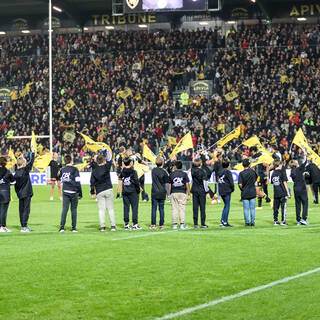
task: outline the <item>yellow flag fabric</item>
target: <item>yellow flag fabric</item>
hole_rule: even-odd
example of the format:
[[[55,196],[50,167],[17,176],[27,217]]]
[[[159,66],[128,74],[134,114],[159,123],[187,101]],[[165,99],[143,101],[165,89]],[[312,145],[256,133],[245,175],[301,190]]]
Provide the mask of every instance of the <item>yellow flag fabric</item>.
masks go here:
[[[11,100],[14,101],[18,99],[18,91],[16,90],[12,90],[10,93]]]
[[[47,168],[48,167],[50,162],[52,158],[51,154],[49,153],[48,153],[41,156],[36,157],[34,162],[33,167],[37,169],[40,172],[44,172]]]
[[[98,150],[103,150],[107,149],[111,154],[112,156],[112,151],[110,147],[106,144],[102,142],[96,142],[89,137],[83,134],[84,133],[79,133],[83,138],[85,140],[85,144],[88,149],[89,150],[95,152],[100,151]]]
[[[135,161],[134,166],[134,170],[136,170],[138,175],[138,179],[139,178],[147,172],[151,171],[150,170],[148,166],[143,164],[141,164],[137,161]]]
[[[217,146],[220,148],[224,146],[227,143],[233,139],[239,137],[241,133],[241,126],[239,126],[233,130],[228,134],[218,141]]]
[[[118,107],[116,111],[116,115],[119,115],[126,110],[125,109],[124,103],[121,103],[119,107]]]
[[[143,152],[142,156],[147,159],[151,161],[151,162],[155,164],[156,158],[156,156],[154,154],[146,144],[145,144],[143,148]]]
[[[229,80],[227,80],[227,88],[229,91],[231,87],[230,84]]]
[[[260,142],[258,137],[256,135],[252,136],[252,137],[248,139],[241,143],[244,145],[250,147],[256,146],[258,149],[261,148],[262,148],[262,146]]]
[[[68,103],[64,106],[65,111],[68,112],[74,107],[75,107],[76,104],[75,103],[72,99],[70,99],[66,102]]]
[[[31,146],[30,144],[31,151],[36,153],[37,151],[37,147],[36,138],[34,132],[35,131],[32,131]]]
[[[234,91],[232,91],[228,93],[224,96],[226,100],[227,101],[229,102],[234,100],[234,99],[238,97],[238,93]]]
[[[174,137],[168,136],[168,144],[171,145],[176,145],[177,143],[177,139]]]
[[[121,97],[122,99],[126,99],[130,96],[133,96],[132,91],[130,88],[126,88],[125,90],[119,90],[116,94],[116,96],[117,98]]]
[[[8,155],[9,159],[6,166],[7,169],[11,169],[17,162],[16,158],[14,154],[14,153],[10,147]]]
[[[175,155],[181,152],[186,150],[191,149],[194,147],[193,144],[191,133],[192,132],[188,132],[178,143],[174,149],[171,154],[171,156]]]
[[[265,163],[270,164],[274,162],[274,161],[273,157],[269,154],[264,154],[264,153],[259,157],[257,158],[252,160],[250,166],[253,167],[259,164],[261,164]]]
[[[244,169],[243,165],[241,164],[243,163],[240,163],[234,166],[235,171],[236,170],[243,171]]]
[[[87,168],[88,164],[89,163],[85,162],[83,163],[82,163],[74,165],[74,167],[75,167],[80,171],[82,171],[86,166]]]
[[[20,93],[20,97],[23,97],[27,95],[27,93],[28,95],[31,89],[31,85],[34,83],[30,82],[26,84],[26,87],[21,90],[20,89],[19,95]]]
[[[307,139],[306,138],[303,133],[302,129],[300,128],[296,134],[296,135],[292,143],[296,144],[299,147],[307,153],[307,158],[317,165],[320,169],[320,159],[319,154],[318,156],[316,152],[314,152],[308,143]]]

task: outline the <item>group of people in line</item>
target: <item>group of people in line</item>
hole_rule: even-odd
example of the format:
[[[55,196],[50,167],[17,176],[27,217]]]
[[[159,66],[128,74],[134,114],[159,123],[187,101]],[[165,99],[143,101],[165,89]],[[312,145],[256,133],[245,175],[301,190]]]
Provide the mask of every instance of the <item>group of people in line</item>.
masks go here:
[[[163,157],[158,156],[151,174],[152,178],[151,197],[151,219],[150,230],[157,229],[157,211],[159,211],[159,217],[158,226],[160,230],[165,229],[165,201],[168,196],[172,205],[172,229],[187,229],[185,215],[187,201],[192,197],[193,219],[193,227],[206,229],[206,197],[213,198],[217,192],[224,202],[220,223],[220,227],[232,227],[229,223],[231,196],[235,189],[232,173],[229,169],[231,161],[218,152],[216,160],[209,160],[205,152],[200,151],[194,158],[191,170],[192,184],[191,189],[188,174],[182,170],[182,162],[173,158],[165,162]],[[263,198],[270,202],[265,185],[272,184],[274,193],[273,206],[273,215],[274,225],[287,226],[287,199],[291,197],[286,170],[281,161],[281,155],[274,154],[274,163],[268,166],[260,164],[251,169],[249,157],[242,160],[244,170],[239,173],[238,185],[241,192],[241,199],[243,207],[245,226],[255,227],[256,198],[258,197],[258,209]],[[17,168],[14,175],[6,168],[7,161],[5,157],[0,157],[0,232],[10,232],[6,225],[7,213],[11,198],[10,191],[10,186],[13,182],[19,201],[19,212],[21,227],[21,232],[32,232],[28,225],[31,200],[33,193],[32,186],[29,174],[32,168],[35,154],[31,151],[29,162],[21,155],[17,160]],[[117,198],[123,198],[123,211],[124,229],[140,230],[138,219],[140,192],[144,201],[148,201],[149,197],[144,188],[144,176],[140,177],[134,167],[135,160],[143,164],[140,156],[122,147],[116,159],[118,178]],[[113,161],[111,153],[106,150],[94,157],[90,164],[92,169],[90,181],[90,188],[91,198],[97,199],[100,225],[100,231],[106,231],[106,211],[108,211],[111,231],[116,231],[116,225],[114,207],[114,195],[110,172]],[[64,232],[67,214],[71,208],[72,232],[77,232],[77,212],[78,202],[82,197],[82,191],[79,171],[73,164],[72,156],[68,154],[64,156],[64,167],[58,163],[56,154],[50,164],[52,184],[51,199],[55,182],[62,183],[62,209],[59,232]],[[291,171],[290,175],[294,183],[294,191],[296,211],[297,225],[308,225],[308,196],[306,179],[311,176],[315,179],[320,179],[320,170],[315,164],[307,162],[306,158],[299,164],[297,160],[290,160]],[[209,187],[208,181],[215,171],[215,192]],[[253,158],[260,156],[256,147],[250,147],[250,153]],[[279,211],[281,207],[281,219],[279,222]],[[130,208],[132,212],[130,226]]]

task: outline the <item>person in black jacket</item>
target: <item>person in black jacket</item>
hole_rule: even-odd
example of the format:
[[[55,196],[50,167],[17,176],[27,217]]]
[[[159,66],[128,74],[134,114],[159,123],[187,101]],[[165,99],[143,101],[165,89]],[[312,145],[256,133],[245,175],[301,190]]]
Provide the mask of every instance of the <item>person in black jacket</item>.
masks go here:
[[[124,220],[125,226],[123,227],[127,230],[130,230],[129,217],[130,205],[132,209],[132,220],[133,224],[132,229],[135,230],[141,230],[141,228],[138,224],[138,212],[139,200],[140,186],[137,173],[133,168],[133,160],[126,156],[123,160],[124,167],[121,172],[119,176],[118,186],[117,193],[119,197],[122,190],[122,194],[124,209]]]
[[[317,204],[319,203],[319,198],[318,200],[319,195],[320,181],[320,170],[315,163],[310,163],[308,166],[308,171],[310,175],[312,183],[312,187],[314,192],[314,203]]]
[[[159,225],[159,229],[164,229],[164,217],[165,219],[164,205],[167,193],[167,187],[165,186],[169,184],[169,177],[167,172],[163,169],[164,161],[162,157],[156,157],[156,166],[158,167],[152,169],[152,181],[151,198],[152,202],[151,219],[151,224],[150,229],[156,229],[156,219],[157,207],[159,207],[160,219]]]
[[[26,160],[23,156],[18,157],[17,162],[17,169],[15,173],[15,181],[16,179],[15,190],[17,195],[19,199],[19,212],[21,227],[21,232],[31,232],[31,230],[28,226],[28,221],[30,213],[31,197],[32,199],[33,193],[32,185],[29,174],[32,168],[34,161],[34,152],[30,152],[30,160],[28,164]]]
[[[242,163],[244,170],[240,172],[238,180],[238,185],[241,191],[241,198],[243,205],[244,216],[245,222],[245,226],[255,226],[255,203],[257,193],[256,192],[256,188],[257,174],[254,170],[250,168],[250,163],[249,159],[243,159]],[[249,221],[249,210],[251,216]]]
[[[6,170],[7,159],[4,157],[0,157],[0,232],[11,232],[6,226],[7,213],[9,205],[10,199],[11,201],[10,190],[10,183],[14,181],[14,177],[11,172],[7,169]]]
[[[219,185],[219,191],[222,198],[224,202],[224,207],[222,213],[221,221],[220,226],[223,227],[232,227],[228,222],[229,210],[230,212],[231,193],[234,192],[234,184],[233,177],[231,171],[227,169],[229,167],[230,161],[228,158],[224,158],[222,162],[222,168],[219,172],[217,177],[217,181]]]
[[[295,199],[296,215],[297,225],[309,225],[309,222],[307,221],[308,213],[308,197],[306,184],[304,176],[306,169],[307,158],[299,167],[298,160],[290,160],[289,165],[291,169],[291,173],[290,175],[294,183],[294,193]],[[301,217],[301,203],[303,208],[302,213],[302,220]]]
[[[116,229],[113,198],[113,188],[110,176],[110,170],[112,163],[112,156],[108,158],[109,162],[104,155],[101,154],[96,157],[97,166],[93,166],[90,181],[90,192],[93,199],[97,199],[99,211],[100,231],[106,231],[105,218],[105,214],[107,208],[108,211],[110,224],[111,226],[111,231],[115,231]]]
[[[220,152],[218,152],[216,157],[216,161],[214,163],[213,167],[213,171],[215,175],[215,192],[217,196],[217,200],[213,199],[212,203],[216,203],[216,202],[220,203],[221,202],[220,198],[219,187],[217,180],[217,175],[218,177],[219,172],[222,168],[222,153]]]
[[[65,232],[65,226],[67,214],[71,204],[72,226],[72,232],[78,232],[76,228],[77,220],[77,214],[78,200],[82,198],[82,190],[80,180],[80,176],[79,172],[77,168],[73,166],[72,156],[68,154],[64,156],[65,167],[60,170],[58,174],[58,178],[60,179],[63,184],[63,205],[62,209],[60,227],[59,232]]]
[[[273,207],[274,221],[274,225],[287,226],[286,218],[287,206],[287,198],[290,198],[290,194],[288,189],[286,172],[283,167],[281,160],[274,160],[274,170],[271,176],[271,182],[274,188],[274,202]],[[280,224],[278,221],[279,208],[281,205],[282,221]]]
[[[209,228],[206,224],[206,194],[209,190],[208,189],[208,185],[206,172],[202,168],[202,162],[200,158],[194,160],[192,169],[191,170],[192,180],[193,180],[191,189],[193,205],[193,212],[194,228],[198,228],[198,217],[199,213],[198,211],[200,205],[201,219],[201,228]]]
[[[60,200],[62,200],[62,195],[61,182],[58,178],[58,173],[62,166],[61,165],[58,161],[58,153],[53,153],[53,158],[50,162],[49,165],[50,169],[50,173],[51,179],[50,178],[51,186],[50,200],[53,200],[54,190],[56,183],[57,183],[59,194]]]

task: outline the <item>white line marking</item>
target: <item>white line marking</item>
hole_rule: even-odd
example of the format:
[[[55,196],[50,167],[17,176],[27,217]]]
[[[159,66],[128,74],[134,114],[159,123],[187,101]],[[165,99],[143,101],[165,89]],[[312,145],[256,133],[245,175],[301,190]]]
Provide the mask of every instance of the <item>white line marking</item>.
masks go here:
[[[160,318],[156,318],[156,320],[161,320],[170,319],[187,314],[191,313],[195,311],[211,307],[224,302],[253,293],[259,291],[275,286],[279,284],[285,283],[295,279],[303,277],[320,271],[320,267],[315,269],[302,273],[296,275],[272,282],[268,283],[268,284],[256,287],[242,291],[238,293],[215,300],[193,307],[182,310],[176,313],[172,313],[161,317]]]
[[[113,241],[125,240],[134,238],[147,237],[147,236],[160,235],[168,233],[177,232],[177,230],[171,230],[167,231],[155,232],[151,232],[140,234],[139,234],[132,236],[110,239]]]

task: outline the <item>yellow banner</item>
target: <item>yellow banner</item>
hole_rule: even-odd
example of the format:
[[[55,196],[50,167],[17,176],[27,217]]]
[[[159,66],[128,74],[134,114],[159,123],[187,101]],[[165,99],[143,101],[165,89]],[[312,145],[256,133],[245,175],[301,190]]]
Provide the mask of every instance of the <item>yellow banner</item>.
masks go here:
[[[36,138],[33,130],[32,132],[31,144],[30,147],[31,151],[36,153],[37,151],[37,147]]]
[[[296,144],[299,147],[307,153],[307,158],[317,165],[320,169],[320,157],[313,151],[308,142],[306,138],[303,133],[302,129],[300,128],[296,134],[296,135],[292,143]]]
[[[130,88],[126,88],[125,90],[121,90],[116,93],[116,97],[118,98],[121,97],[122,99],[126,99],[130,96],[133,96],[132,91]]]
[[[112,151],[110,147],[106,144],[102,142],[96,142],[89,137],[83,134],[84,133],[79,133],[83,138],[85,140],[85,144],[88,149],[89,150],[95,152],[99,151],[100,150],[105,150],[107,149],[111,154],[112,156]]]
[[[145,144],[143,148],[143,152],[142,156],[147,159],[151,161],[151,162],[155,164],[156,158],[156,156],[154,154],[146,144]]]
[[[171,154],[171,156],[175,155],[181,152],[186,150],[191,149],[194,147],[193,144],[191,133],[192,132],[188,132],[178,143],[174,149]]]
[[[226,100],[226,101],[230,102],[237,98],[238,97],[238,93],[234,91],[232,91],[228,93],[224,96]]]
[[[11,169],[17,162],[16,158],[14,154],[14,153],[10,147],[8,155],[9,159],[6,166],[7,169]]]
[[[36,157],[34,162],[33,167],[37,169],[40,172],[44,172],[47,168],[48,167],[50,162],[52,158],[51,154],[49,153],[48,153],[41,156]]]
[[[65,111],[68,112],[74,107],[76,106],[75,102],[71,99],[70,98],[67,102],[67,103],[64,107]]]
[[[148,166],[146,165],[141,164],[137,161],[135,161],[134,165],[134,169],[137,171],[138,177],[139,178],[147,172],[151,171],[150,170]]]
[[[177,139],[174,137],[169,136],[167,137],[168,139],[168,144],[171,145],[176,145],[177,143]]]
[[[116,115],[119,115],[126,110],[125,109],[124,103],[121,103],[119,107],[118,107],[116,111]]]
[[[218,141],[217,146],[220,148],[224,146],[227,143],[235,138],[238,138],[240,136],[241,132],[241,126],[239,126],[233,130],[228,134],[224,137]]]
[[[74,165],[74,167],[75,167],[80,171],[82,171],[86,166],[87,168],[88,164],[89,163],[85,162],[83,163],[82,163]]]

